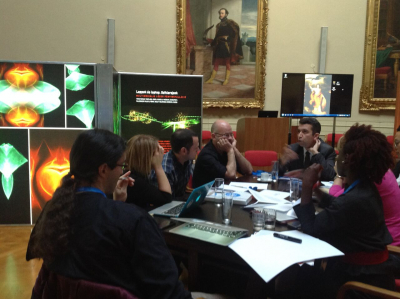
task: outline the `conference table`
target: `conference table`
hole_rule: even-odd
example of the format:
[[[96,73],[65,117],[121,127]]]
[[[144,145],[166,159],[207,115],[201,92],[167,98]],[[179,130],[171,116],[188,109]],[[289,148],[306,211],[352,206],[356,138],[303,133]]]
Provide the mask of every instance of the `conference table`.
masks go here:
[[[155,220],[162,226],[166,226],[163,230],[165,240],[172,254],[178,263],[182,260],[188,269],[188,286],[190,291],[199,291],[211,293],[222,293],[240,298],[259,298],[273,292],[273,281],[267,284],[262,279],[243,259],[227,246],[223,246],[179,235],[169,232],[173,228],[183,223],[154,216]],[[212,202],[206,202],[183,216],[189,218],[195,218],[218,223],[222,222],[222,209]],[[250,210],[234,204],[232,212],[232,226],[243,228],[248,230],[248,235],[254,234]],[[276,183],[268,183],[268,189],[284,191],[288,191],[288,181],[281,181]],[[258,183],[255,176],[242,176],[235,181],[243,182]],[[288,230],[287,224],[283,223],[277,223],[275,231],[281,231]],[[250,203],[255,202],[254,198]],[[225,184],[230,183],[227,180]]]

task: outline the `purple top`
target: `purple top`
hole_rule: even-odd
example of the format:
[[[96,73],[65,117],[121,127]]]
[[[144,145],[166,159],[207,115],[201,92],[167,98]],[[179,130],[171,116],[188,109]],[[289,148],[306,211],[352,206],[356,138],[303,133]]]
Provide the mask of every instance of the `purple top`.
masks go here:
[[[390,245],[400,246],[400,188],[399,188],[395,177],[392,171],[388,170],[384,176],[380,185],[375,184],[382,199],[383,208],[385,221],[387,227],[393,239],[393,243]],[[343,193],[344,189],[338,185],[334,185],[330,188],[329,193],[331,195],[337,197]]]

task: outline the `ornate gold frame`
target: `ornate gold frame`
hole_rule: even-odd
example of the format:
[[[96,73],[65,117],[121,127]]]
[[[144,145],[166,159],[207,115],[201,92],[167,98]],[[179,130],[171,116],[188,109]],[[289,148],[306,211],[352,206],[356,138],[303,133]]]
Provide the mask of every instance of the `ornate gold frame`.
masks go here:
[[[267,30],[268,26],[267,22],[268,10],[268,0],[258,0],[257,34],[256,64],[255,93],[255,98],[216,99],[203,99],[203,108],[219,107],[240,108],[255,108],[262,109],[264,105],[265,93],[266,60],[267,48],[266,50],[267,40]],[[177,74],[185,74],[186,68],[186,44],[186,31],[185,24],[186,0],[177,0],[176,12],[177,16],[176,31],[177,69]]]
[[[377,46],[380,0],[368,0],[367,13],[366,33],[365,38],[364,56],[363,71],[362,84],[360,92],[359,111],[377,111],[386,110],[395,111],[396,98],[374,98],[375,76],[376,54]]]

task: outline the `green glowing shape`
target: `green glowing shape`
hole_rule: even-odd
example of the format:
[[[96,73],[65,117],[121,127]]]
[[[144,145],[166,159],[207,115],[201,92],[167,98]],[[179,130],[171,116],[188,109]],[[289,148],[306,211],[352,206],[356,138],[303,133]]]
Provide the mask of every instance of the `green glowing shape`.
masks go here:
[[[0,113],[6,113],[13,108],[21,106],[25,106],[33,109],[40,114],[44,114],[52,111],[59,107],[61,103],[60,98],[61,92],[57,88],[50,84],[43,81],[39,81],[33,86],[23,89],[10,85],[6,80],[0,80]]]
[[[2,174],[2,184],[4,192],[8,200],[10,198],[13,188],[13,184],[14,180],[13,177],[13,173],[21,166],[28,161],[24,156],[9,143],[3,143],[0,147],[0,171]]]
[[[95,105],[93,101],[87,100],[81,100],[76,103],[70,108],[67,110],[66,114],[71,116],[75,116],[84,123],[87,128],[92,128],[92,123],[95,113]]]
[[[66,88],[69,90],[74,91],[78,91],[82,90],[88,86],[94,80],[94,76],[90,75],[86,75],[76,72],[72,72],[66,79]]]
[[[66,65],[66,66],[68,70],[68,72],[69,76],[72,72],[76,72],[80,73],[79,66],[80,65],[76,65],[68,64],[70,65]]]

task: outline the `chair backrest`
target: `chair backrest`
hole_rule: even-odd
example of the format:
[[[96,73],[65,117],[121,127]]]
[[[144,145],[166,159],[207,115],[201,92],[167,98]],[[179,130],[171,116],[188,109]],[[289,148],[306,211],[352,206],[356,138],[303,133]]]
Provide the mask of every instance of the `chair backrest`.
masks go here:
[[[395,136],[391,135],[386,137],[388,142],[393,146],[394,138],[394,137]]]
[[[278,158],[277,152],[273,151],[255,150],[245,151],[245,158],[250,162],[252,166],[262,166],[260,167],[266,166],[270,166],[272,165],[272,161],[276,161]]]
[[[332,133],[330,133],[326,135],[325,142],[331,144],[332,142]],[[335,133],[335,144],[337,144],[339,140],[343,135],[344,134],[339,134]]]
[[[50,271],[43,265],[38,275],[32,294],[32,298],[51,299],[94,299],[98,298],[109,299],[140,299],[126,290],[120,287],[103,284],[89,281],[69,278]]]
[[[237,132],[235,131],[233,131],[234,138],[236,139]]]
[[[211,140],[211,131],[203,130],[202,133],[202,141],[201,145],[202,147],[206,144]]]

